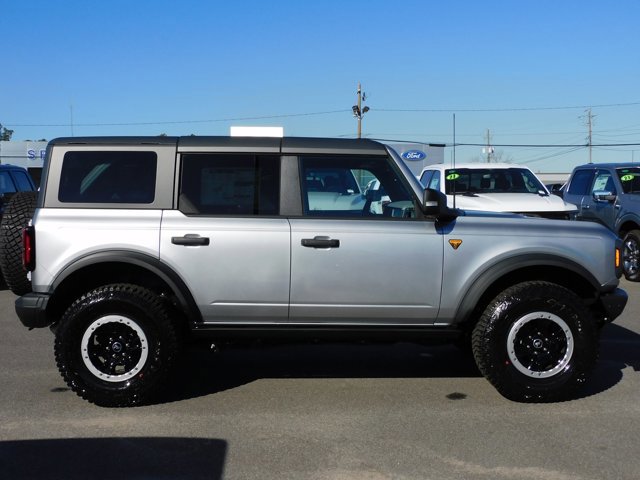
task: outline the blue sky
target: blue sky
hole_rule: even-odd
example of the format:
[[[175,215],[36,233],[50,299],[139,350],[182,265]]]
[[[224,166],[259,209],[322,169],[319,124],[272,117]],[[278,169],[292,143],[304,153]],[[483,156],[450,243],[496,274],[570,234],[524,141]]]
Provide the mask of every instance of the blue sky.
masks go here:
[[[503,147],[498,145],[584,145],[587,135],[585,108],[593,107],[593,144],[640,143],[640,1],[599,1],[379,1],[375,0],[255,1],[62,1],[3,0],[0,4],[0,37],[3,41],[0,75],[0,123],[14,131],[14,140],[90,135],[228,135],[230,125],[283,125],[286,135],[306,136],[355,137],[357,124],[351,113],[360,81],[370,110],[363,118],[363,137],[452,144],[454,112],[457,143],[484,143],[487,129],[502,159],[529,165],[537,171],[561,172],[588,161],[588,149],[567,147]],[[593,147],[593,161],[640,161],[639,146]],[[480,160],[481,146],[461,146],[456,149],[456,161]]]

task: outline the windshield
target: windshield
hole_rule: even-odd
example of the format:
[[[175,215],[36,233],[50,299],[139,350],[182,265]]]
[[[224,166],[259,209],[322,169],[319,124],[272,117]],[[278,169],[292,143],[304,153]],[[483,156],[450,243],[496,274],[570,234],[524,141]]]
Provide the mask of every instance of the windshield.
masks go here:
[[[640,193],[640,168],[621,168],[616,170],[622,186],[624,193]]]
[[[538,194],[540,191],[546,193],[546,189],[532,172],[525,168],[503,168],[497,169],[487,168],[475,169],[462,168],[458,169],[449,169],[445,171],[446,189],[446,193],[451,194],[455,193],[459,194],[470,193],[527,193]]]

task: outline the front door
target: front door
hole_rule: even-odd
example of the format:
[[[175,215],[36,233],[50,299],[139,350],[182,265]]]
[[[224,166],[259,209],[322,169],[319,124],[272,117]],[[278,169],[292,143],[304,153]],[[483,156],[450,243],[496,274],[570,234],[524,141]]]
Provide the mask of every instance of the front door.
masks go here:
[[[433,221],[415,218],[415,201],[403,179],[394,169],[386,157],[349,157],[301,157],[300,162],[304,211],[303,218],[291,218],[291,290],[290,321],[294,323],[397,325],[431,324],[435,321],[439,308],[442,274],[443,239],[437,232]],[[340,201],[321,201],[318,192],[334,189],[332,182],[325,182],[329,174],[344,179],[355,179],[359,186],[340,190]],[[378,187],[378,192],[364,189],[366,185]]]

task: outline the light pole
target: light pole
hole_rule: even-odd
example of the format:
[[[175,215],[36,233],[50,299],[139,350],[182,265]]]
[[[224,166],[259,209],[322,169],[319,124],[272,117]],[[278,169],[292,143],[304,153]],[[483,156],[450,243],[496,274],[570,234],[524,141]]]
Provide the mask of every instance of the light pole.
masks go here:
[[[357,138],[361,138],[362,130],[362,118],[365,113],[369,111],[369,106],[362,107],[362,102],[366,100],[366,94],[363,94],[361,90],[361,85],[359,81],[357,92],[357,105],[354,105],[352,108],[354,116],[358,121]]]

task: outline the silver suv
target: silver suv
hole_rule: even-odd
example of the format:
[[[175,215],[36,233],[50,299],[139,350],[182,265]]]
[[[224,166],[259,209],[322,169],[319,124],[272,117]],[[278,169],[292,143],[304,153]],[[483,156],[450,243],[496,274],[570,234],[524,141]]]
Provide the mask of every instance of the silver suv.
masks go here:
[[[374,141],[307,138],[149,137],[141,138],[61,138],[49,143],[40,194],[31,225],[25,230],[25,261],[33,289],[16,300],[17,315],[26,327],[52,327],[58,368],[71,389],[87,400],[103,406],[124,406],[150,401],[165,383],[187,339],[205,337],[214,341],[271,336],[304,339],[410,341],[451,340],[471,348],[481,373],[505,396],[516,401],[551,401],[572,395],[596,364],[599,328],[616,318],[626,305],[626,294],[619,288],[621,243],[609,230],[594,224],[524,218],[518,215],[463,212],[447,208],[444,194],[423,188],[392,149]],[[366,188],[373,180],[380,188]]]

